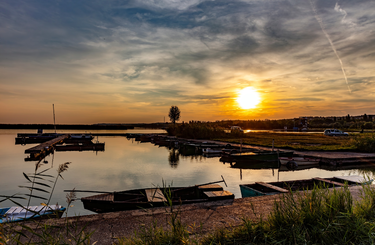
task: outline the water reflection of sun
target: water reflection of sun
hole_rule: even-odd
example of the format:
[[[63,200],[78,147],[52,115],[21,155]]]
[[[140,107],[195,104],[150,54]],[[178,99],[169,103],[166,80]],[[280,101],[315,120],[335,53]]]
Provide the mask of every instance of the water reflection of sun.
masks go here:
[[[240,91],[238,97],[237,96],[237,101],[241,108],[244,109],[249,109],[256,108],[256,107],[260,102],[261,99],[259,93],[251,87],[246,87]]]

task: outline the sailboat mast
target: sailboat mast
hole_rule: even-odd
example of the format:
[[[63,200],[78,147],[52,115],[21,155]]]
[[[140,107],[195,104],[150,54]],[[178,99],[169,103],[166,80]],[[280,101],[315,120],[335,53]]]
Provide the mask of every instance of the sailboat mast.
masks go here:
[[[56,127],[55,120],[55,116],[54,103],[53,106],[53,117],[54,123],[55,135],[56,133]]]

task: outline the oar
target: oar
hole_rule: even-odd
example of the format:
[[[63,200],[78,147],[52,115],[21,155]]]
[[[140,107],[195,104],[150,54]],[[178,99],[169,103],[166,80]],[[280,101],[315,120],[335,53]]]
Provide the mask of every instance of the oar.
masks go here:
[[[217,183],[224,182],[225,186],[227,187],[226,181],[225,181],[223,176],[221,174],[222,180],[220,181],[211,182],[207,183],[193,186],[194,187],[206,185]]]
[[[185,187],[179,189],[171,190],[171,192],[182,190],[190,188],[195,188],[201,186],[212,184],[223,182],[224,182],[225,186],[227,187],[226,181],[225,181],[223,176],[221,174],[222,180],[220,181],[210,182],[208,183],[191,186]]]
[[[96,193],[111,194],[115,192],[111,191],[113,192],[103,191],[98,191],[82,190],[64,190],[64,192],[81,192]],[[125,193],[123,194],[130,195],[134,195],[139,196],[143,194],[128,193]],[[120,194],[121,194],[123,193],[117,192],[115,193]]]
[[[112,193],[114,192],[102,191],[97,191],[83,190],[64,190],[64,192],[83,192],[98,193]]]

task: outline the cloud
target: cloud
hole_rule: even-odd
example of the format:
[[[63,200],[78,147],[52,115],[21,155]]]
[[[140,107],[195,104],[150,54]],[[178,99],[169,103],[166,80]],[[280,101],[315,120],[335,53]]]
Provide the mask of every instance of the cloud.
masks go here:
[[[342,76],[341,68],[318,24],[308,2],[275,0],[269,1],[208,1],[202,0],[178,1],[172,0],[148,1],[105,2],[94,0],[53,2],[16,0],[0,2],[0,83],[1,91],[10,91],[2,97],[2,103],[11,104],[15,100],[27,96],[27,90],[43,89],[45,103],[56,98],[58,103],[69,103],[63,100],[67,93],[72,98],[77,95],[104,108],[109,105],[113,107],[138,108],[145,103],[155,112],[164,111],[170,103],[185,105],[187,110],[194,111],[187,106],[203,105],[215,113],[219,119],[221,111],[237,111],[234,106],[227,108],[238,89],[250,85],[266,92],[264,106],[270,106],[275,102],[286,102],[278,109],[281,113],[290,109],[289,101],[322,102],[337,107],[342,99],[355,97],[372,100],[374,93],[372,89],[375,40],[374,1],[343,2],[339,3],[320,0],[315,1],[317,10],[343,64],[354,95],[349,95]],[[88,105],[74,98],[83,112]],[[41,105],[40,99],[30,97],[29,101]],[[333,96],[340,96],[340,101],[328,100]],[[301,106],[301,115],[310,110]],[[195,112],[189,115],[194,120]],[[17,86],[25,88],[19,92]],[[281,115],[273,111],[271,115]]]
[[[318,98],[314,98],[304,97],[302,98],[292,98],[278,99],[274,101],[322,101],[325,99]]]

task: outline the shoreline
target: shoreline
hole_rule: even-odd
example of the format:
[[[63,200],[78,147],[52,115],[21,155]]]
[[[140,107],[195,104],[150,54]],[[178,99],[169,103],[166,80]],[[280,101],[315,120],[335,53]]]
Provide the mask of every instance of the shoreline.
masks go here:
[[[261,218],[266,219],[273,208],[275,201],[279,200],[282,194],[275,195],[240,198],[234,199],[231,203],[227,201],[220,201],[207,203],[191,204],[184,205],[174,208],[175,211],[179,210],[179,217],[182,223],[193,229],[190,233],[191,236],[201,237],[214,231],[220,229],[229,229],[243,225],[243,218],[249,218],[253,221],[259,221]],[[133,210],[71,217],[58,219],[53,219],[42,221],[42,225],[47,224],[53,225],[59,227],[64,227],[67,221],[72,223],[77,230],[79,230],[85,227],[87,232],[94,232],[90,240],[99,244],[114,244],[118,238],[134,236],[135,232],[139,232],[143,228],[147,228],[156,222],[157,226],[166,229],[170,229],[169,223],[170,217],[170,207],[160,207],[158,208]],[[353,204],[361,199],[361,194],[362,186],[348,187],[353,198]],[[34,229],[38,229],[36,224],[31,221],[22,222]]]

